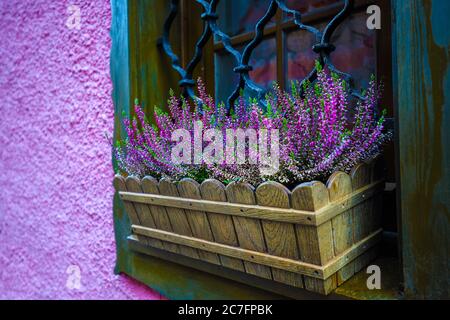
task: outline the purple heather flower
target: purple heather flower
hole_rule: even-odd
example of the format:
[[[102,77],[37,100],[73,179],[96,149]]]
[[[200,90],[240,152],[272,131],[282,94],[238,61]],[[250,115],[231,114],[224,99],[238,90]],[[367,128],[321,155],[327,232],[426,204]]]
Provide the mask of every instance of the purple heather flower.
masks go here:
[[[326,70],[319,70],[316,82],[305,86],[304,98],[299,95],[300,90],[294,85],[292,94],[280,90],[278,86],[274,86],[274,94],[266,96],[267,106],[264,111],[256,102],[247,102],[243,97],[239,98],[229,115],[223,104],[216,104],[213,98],[207,94],[203,81],[198,79],[198,95],[203,104],[191,103],[184,98],[178,98],[171,92],[166,113],[155,107],[154,124],[148,122],[141,107],[137,104],[134,109],[137,118],[123,120],[127,136],[113,151],[119,167],[124,173],[142,176],[147,174],[175,179],[187,176],[199,179],[211,177],[224,181],[238,180],[256,183],[269,179],[289,184],[315,179],[324,178],[336,170],[348,171],[359,162],[375,157],[380,151],[382,143],[388,140],[391,135],[383,133],[383,117],[377,117],[377,112],[380,90],[374,79],[370,81],[365,101],[358,101],[355,108],[351,107],[351,99],[347,92],[345,81]],[[219,164],[171,164],[171,151],[175,143],[171,139],[172,132],[177,129],[187,129],[192,135],[195,121],[201,121],[203,129],[216,128],[222,131],[224,148],[226,144],[226,129],[279,129],[280,170],[272,176],[261,176],[258,165],[247,162],[243,164],[227,164],[223,162]],[[246,156],[250,152],[247,141]]]

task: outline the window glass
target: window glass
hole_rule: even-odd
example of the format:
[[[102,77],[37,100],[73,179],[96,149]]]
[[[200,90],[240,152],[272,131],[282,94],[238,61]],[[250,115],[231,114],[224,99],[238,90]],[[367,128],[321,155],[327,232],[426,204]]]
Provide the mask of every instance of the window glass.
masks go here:
[[[235,58],[225,50],[220,51],[215,53],[214,59],[215,67],[215,97],[217,102],[226,102],[227,98],[232,92],[237,85],[239,80],[239,75],[232,70],[237,65]]]
[[[249,72],[251,79],[262,86],[266,88],[271,87],[277,76],[276,67],[276,38],[265,39],[259,46],[257,46],[254,50],[249,63],[253,68],[253,70]]]
[[[314,66],[314,62],[318,55],[312,51],[312,47],[315,41],[313,34],[304,30],[297,30],[289,33],[286,38],[287,73],[287,78],[288,82],[294,80],[302,80],[310,73]]]
[[[285,2],[287,7],[290,9],[296,10],[303,14],[312,12],[315,10],[331,5],[341,2],[343,5],[344,1],[328,0],[288,0],[286,1]],[[288,14],[286,18],[290,18]]]
[[[330,41],[337,47],[335,51],[331,53],[331,60],[338,69],[352,75],[357,89],[367,86],[369,75],[375,73],[376,67],[375,32],[366,28],[366,15],[363,11],[352,15],[339,25]],[[287,89],[289,89],[291,80],[303,80],[311,71],[318,56],[311,48],[315,43],[315,36],[308,31],[296,29],[285,32],[283,39],[285,44],[282,58],[286,67],[284,74]],[[222,23],[223,29],[231,35],[236,35],[242,32],[253,30],[256,24],[266,11],[270,1],[241,1],[225,0],[220,2],[218,13],[222,12],[218,22]],[[251,56],[249,64],[253,66],[253,70],[249,72],[251,80],[268,89],[272,86],[273,81],[281,81],[277,77],[277,42],[276,35],[272,34],[269,38],[264,39],[262,43],[256,47]],[[215,51],[215,89],[216,99],[224,102],[238,84],[239,76],[232,70],[237,64],[234,58],[223,49]],[[287,5],[304,13],[311,12],[332,4],[336,4],[336,0],[304,0],[300,1],[288,0]],[[315,24],[318,29],[323,31],[329,21],[333,17],[328,17]],[[245,44],[242,44],[234,47],[242,53]]]
[[[276,79],[276,42],[275,38],[270,38],[262,41],[254,50],[250,58],[249,64],[253,67],[253,70],[249,72],[250,78],[259,85],[265,88],[270,88]],[[237,64],[233,56],[225,50],[222,50],[215,54],[215,81],[216,85],[215,89],[216,97],[219,101],[225,101],[238,84],[239,79],[239,75],[232,70]],[[245,46],[240,46],[236,49],[242,53]]]
[[[223,0],[218,3],[216,12],[218,13],[219,17],[217,24],[221,30],[230,36],[233,36],[255,30],[256,23],[263,17],[270,3],[270,0],[248,0],[244,1],[230,0]],[[266,26],[273,25],[274,18]]]
[[[331,61],[338,69],[352,75],[355,81],[355,88],[366,87],[370,75],[375,73],[376,67],[375,32],[366,28],[366,16],[363,12],[353,15],[345,20],[337,29],[332,37],[331,42],[336,46],[336,50],[331,53]],[[290,32],[287,36],[287,75],[288,81],[304,79],[313,68],[315,59],[317,59],[317,54],[311,50],[315,40],[313,34],[303,30]],[[320,30],[324,29],[325,23],[318,26]]]
[[[331,40],[332,43],[336,45],[336,49],[331,55],[331,60],[338,69],[343,71],[352,75],[355,81],[356,88],[367,87],[369,76],[376,73],[375,30],[369,30],[366,26],[366,14],[363,12],[348,17],[337,29]]]

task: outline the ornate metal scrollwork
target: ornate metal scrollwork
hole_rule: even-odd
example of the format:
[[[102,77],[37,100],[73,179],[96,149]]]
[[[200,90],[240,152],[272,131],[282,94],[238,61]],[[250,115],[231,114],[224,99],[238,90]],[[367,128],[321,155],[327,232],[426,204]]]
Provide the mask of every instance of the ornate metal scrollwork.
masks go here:
[[[250,90],[259,101],[263,102],[266,90],[251,79],[249,73],[252,69],[249,60],[254,50],[263,40],[264,29],[269,21],[274,17],[278,9],[285,13],[293,16],[295,25],[300,29],[311,33],[315,36],[316,42],[311,49],[317,54],[319,62],[341,76],[352,85],[352,76],[337,69],[330,60],[331,53],[335,50],[335,46],[330,42],[332,36],[337,27],[350,15],[354,4],[354,0],[343,0],[343,7],[331,20],[322,31],[312,26],[302,23],[302,17],[301,12],[288,8],[284,0],[271,0],[265,13],[257,23],[255,27],[254,36],[244,48],[242,54],[232,46],[230,36],[223,32],[217,25],[218,15],[216,11],[219,0],[194,0],[204,8],[201,17],[204,22],[203,32],[195,46],[195,53],[184,70],[180,64],[179,58],[172,50],[169,39],[171,27],[179,11],[179,0],[171,0],[169,15],[164,23],[163,34],[161,41],[162,47],[171,60],[173,69],[177,71],[182,79],[178,83],[183,89],[184,95],[200,102],[194,91],[195,82],[192,77],[195,68],[201,60],[204,47],[212,35],[222,43],[225,50],[233,56],[236,63],[233,71],[239,74],[239,82],[226,101],[228,111],[233,106],[242,89]],[[318,75],[315,66],[303,81],[314,81]],[[364,98],[350,85],[351,94],[360,99]]]

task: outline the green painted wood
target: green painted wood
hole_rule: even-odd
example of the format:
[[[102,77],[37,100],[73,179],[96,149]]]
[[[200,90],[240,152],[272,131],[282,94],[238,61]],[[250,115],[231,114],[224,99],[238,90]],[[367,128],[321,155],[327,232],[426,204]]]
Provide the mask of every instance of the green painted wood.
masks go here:
[[[179,85],[178,87],[179,75],[170,67],[171,63],[169,59],[157,45],[158,40],[162,34],[162,27],[169,10],[169,2],[157,0],[128,0],[129,43],[130,57],[129,55],[130,75],[130,88],[133,101],[137,98],[144,109],[147,116],[152,119],[154,112],[154,106],[164,108],[169,97],[169,90],[172,89],[179,95]],[[174,23],[174,27],[170,36],[174,52],[181,56],[181,43],[180,39],[181,29],[181,22],[178,18]]]
[[[450,231],[450,182],[450,83],[449,58],[450,30],[448,26],[448,15],[450,11],[450,2],[446,0],[412,0],[410,1],[393,1],[394,32],[393,43],[395,52],[394,59],[394,80],[398,127],[398,158],[400,190],[399,202],[401,213],[402,252],[404,284],[406,296],[414,298],[449,298],[450,278],[449,271]]]
[[[114,126],[114,141],[126,135],[121,125],[122,111],[129,115],[130,105],[130,93],[129,86],[130,82],[129,75],[128,25],[127,2],[118,0],[111,0],[112,21],[111,26],[111,36],[112,40],[111,51],[110,71],[113,88],[112,96],[114,104],[115,115]],[[113,214],[117,258],[114,272],[118,273],[126,269],[130,264],[129,249],[126,241],[124,241],[130,229],[130,223],[128,218],[124,211],[123,205],[116,193],[113,200],[114,210]],[[113,165],[115,171],[117,169],[116,161],[113,157]]]

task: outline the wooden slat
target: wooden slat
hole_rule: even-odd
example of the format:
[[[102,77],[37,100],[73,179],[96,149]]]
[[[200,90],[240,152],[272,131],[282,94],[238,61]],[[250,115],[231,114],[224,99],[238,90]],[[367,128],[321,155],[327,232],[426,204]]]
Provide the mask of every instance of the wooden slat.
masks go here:
[[[262,221],[262,225],[266,244],[267,245],[268,253],[277,256],[298,260],[299,256],[294,225],[289,223],[270,221]],[[256,193],[256,200],[259,205],[264,206],[282,208],[290,208],[290,193],[288,189],[280,183],[274,182],[266,182],[257,187]],[[273,279],[276,281],[289,284],[293,286],[303,288],[303,280],[301,275],[274,268],[272,269]]]
[[[125,207],[125,211],[130,221],[131,225],[136,224],[140,224],[141,222],[139,219],[138,215],[133,204],[132,203],[127,201],[123,201],[124,207]],[[113,184],[117,192],[126,192],[127,190],[125,178],[123,176],[116,174],[113,180]],[[140,240],[141,240],[148,244],[148,243],[147,239],[141,239],[143,238],[141,235]]]
[[[254,205],[238,204],[229,202],[225,203],[214,201],[187,199],[176,197],[138,194],[126,192],[120,192],[121,199],[131,201],[145,203],[150,203],[156,205],[175,207],[185,209],[193,209],[208,212],[238,216],[249,218],[288,222],[291,223],[298,223],[314,225],[316,215],[312,212],[276,208],[264,207]]]
[[[355,206],[363,202],[367,199],[373,196],[382,192],[384,188],[384,181],[379,180],[369,185],[365,186],[335,202],[331,203],[323,208],[318,210],[316,213],[315,221],[315,225],[319,225],[351,209]]]
[[[207,213],[213,235],[216,242],[233,246],[238,247],[239,245],[234,226],[231,216],[221,214]],[[200,190],[202,199],[207,200],[225,202],[227,201],[227,199],[224,185],[216,179],[207,179],[200,186]],[[221,255],[220,260],[222,265],[229,268],[241,271],[245,271],[243,262],[241,260]]]
[[[215,240],[213,236],[209,222],[205,212],[197,210],[187,210],[186,208],[185,212],[188,220],[190,224],[193,235],[195,237],[209,241],[213,241]],[[194,180],[189,178],[185,178],[178,182],[178,191],[180,196],[185,198],[201,200],[201,196],[199,188],[199,184]],[[201,258],[206,261],[216,264],[220,264],[219,258],[216,254],[200,251],[199,253]]]
[[[353,228],[354,244],[373,232],[371,224],[373,215],[372,210],[374,197],[367,198],[367,200],[353,208]],[[352,189],[357,190],[371,183],[371,168],[368,164],[362,163],[355,166],[352,170],[350,174],[352,182]],[[354,260],[354,272],[355,274],[361,270],[372,257],[375,252],[373,249],[372,255],[364,254]]]
[[[319,266],[292,259],[285,258],[247,249],[239,248],[201,239],[195,238],[161,230],[136,225],[132,225],[132,229],[135,234],[153,238],[195,248],[213,253],[216,253],[248,261],[252,261],[256,264],[280,269],[321,279],[328,279],[331,273],[333,274],[361,254],[378,243],[381,238],[381,229],[349,248],[337,257],[324,266]]]
[[[329,220],[318,226],[296,225],[296,231],[301,260],[305,262],[320,265],[324,265],[334,257],[331,220]],[[317,211],[329,206],[329,197],[327,189],[323,183],[317,181],[313,181],[301,184],[294,189],[291,196],[291,202],[292,208],[299,210],[304,210]],[[336,288],[336,278],[334,275],[324,280],[320,280],[313,277],[304,276],[305,287],[309,290],[326,294]]]
[[[260,252],[264,253],[267,252],[260,220],[247,218],[244,217],[232,216],[235,227],[238,240],[241,248]],[[256,203],[253,186],[247,183],[243,183],[231,182],[226,188],[227,200],[232,203],[236,203],[252,205]],[[252,274],[268,279],[272,279],[272,274],[270,268],[247,261],[244,263],[246,272]]]
[[[373,202],[372,198],[368,198],[367,200],[359,204],[353,208],[353,230],[354,242],[356,242],[367,236],[372,230],[370,230],[369,225],[371,217],[371,207]],[[350,174],[353,192],[369,184],[371,180],[371,172],[370,167],[366,164],[361,163],[355,166],[352,170]]]
[[[188,236],[192,236],[193,234],[185,213],[183,209],[172,207],[167,207],[166,209],[173,231],[178,234]],[[180,196],[179,195],[176,185],[171,181],[164,178],[159,181],[159,185],[158,185],[161,195],[176,197]],[[198,259],[199,255],[198,251],[189,247],[180,247],[181,253],[187,256]]]
[[[373,247],[374,247],[381,241],[382,237],[382,229],[378,229],[360,241],[354,244],[348,248],[338,256],[329,261],[323,268],[323,277],[326,278],[339,273],[339,271],[344,269],[348,266],[353,266],[360,256],[369,251]],[[353,267],[350,268],[353,269]]]
[[[323,267],[294,260],[280,257],[257,251],[234,247],[205,240],[181,235],[156,229],[133,225],[132,229],[135,234],[141,235],[188,246],[198,249],[217,253],[244,260],[247,267],[247,263],[251,263],[262,268],[266,268],[270,270],[269,266],[297,273],[305,274],[319,278],[323,277]],[[258,276],[262,277],[259,273]]]
[[[147,205],[140,203],[134,203],[130,204],[134,207],[137,214],[141,225],[146,227],[155,228],[156,226],[155,224],[149,208]],[[141,187],[139,178],[132,176],[128,176],[125,181],[128,192],[129,191],[137,193],[141,193],[143,192]],[[147,239],[149,245],[159,248],[163,248],[163,244],[159,240],[151,239]]]
[[[135,209],[132,203],[128,202],[124,202],[124,205],[127,213],[130,220],[131,224],[139,224],[140,222],[139,218]],[[117,192],[126,192],[127,190],[125,179],[123,176],[119,175],[115,175],[113,182],[113,184]]]
[[[162,195],[139,194],[128,192],[119,192],[121,199],[124,200],[149,204],[210,212],[259,219],[316,226],[321,224],[346,211],[382,190],[383,182],[379,181],[362,188],[351,194],[339,201],[329,204],[315,212],[306,210],[275,208],[260,206],[203,200],[185,199],[178,197]]]
[[[334,248],[335,257],[336,257],[353,245],[353,223],[352,210],[347,210],[333,218],[332,221]],[[334,172],[327,181],[327,186],[329,193],[329,198],[331,202],[338,201],[352,193],[352,188],[351,179],[349,175],[343,172]],[[351,262],[337,272],[337,284],[339,285],[350,278],[354,273],[354,263]]]
[[[152,205],[148,205],[150,211],[153,217],[153,219],[157,228],[163,230],[172,232],[173,230],[168,216],[165,207],[158,206]],[[150,176],[145,176],[141,181],[141,187],[143,192],[149,194],[160,194],[158,186],[158,181],[154,178]],[[163,243],[164,249],[165,249],[171,252],[177,253],[181,252],[178,246],[171,243]]]
[[[370,211],[370,215],[369,230],[372,231],[377,229],[381,227],[381,223],[383,203],[383,194],[376,194],[372,199],[372,210]],[[370,166],[371,168],[371,181],[377,181],[385,179],[385,171],[386,171],[384,158],[380,156],[371,162]]]

